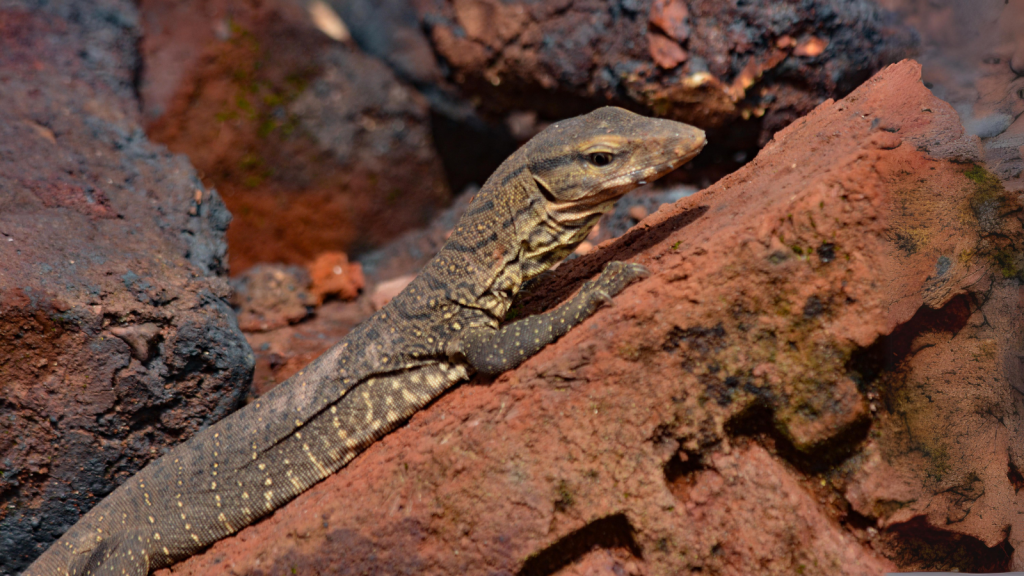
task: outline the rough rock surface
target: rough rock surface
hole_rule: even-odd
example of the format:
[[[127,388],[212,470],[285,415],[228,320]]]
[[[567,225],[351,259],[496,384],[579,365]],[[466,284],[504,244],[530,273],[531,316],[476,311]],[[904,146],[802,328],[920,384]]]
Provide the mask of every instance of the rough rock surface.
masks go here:
[[[954,111],[923,88],[918,64],[905,62],[888,68],[840,102],[827,102],[779,133],[753,162],[709,189],[649,216],[624,236],[559,268],[519,302],[519,313],[535,312],[562,300],[610,259],[629,259],[650,266],[653,276],[623,293],[616,302],[520,367],[490,382],[478,380],[443,397],[340,471],[263,522],[169,570],[175,574],[385,573],[518,574],[632,573],[877,574],[897,567],[994,571],[1020,565],[1017,490],[1021,484],[1021,328],[1023,260],[1020,203],[974,161],[981,155],[977,140],[965,133]]]
[[[916,41],[914,34],[870,0],[845,1],[755,2],[708,0],[656,0],[586,1],[412,0],[437,54],[449,70],[449,74],[483,109],[503,115],[516,110],[535,110],[549,118],[571,116],[602,103],[625,105],[712,129],[731,124],[729,142],[717,144],[722,150],[754,150],[768,140],[775,131],[808,112],[825,98],[848,93],[882,66],[910,53]]]
[[[351,300],[357,297],[365,284],[365,278],[360,264],[356,262],[350,262],[346,254],[339,252],[326,252],[321,254],[310,264],[308,269],[311,279],[311,292],[315,296],[317,305],[321,304],[329,297],[344,300]]]
[[[240,329],[247,332],[259,332],[271,330],[296,323],[308,316],[313,306],[317,304],[316,298],[310,293],[310,278],[307,270],[302,267],[270,264],[259,264],[249,269],[231,281],[233,290],[230,301],[236,312]]]
[[[143,46],[146,59],[156,65],[181,50],[183,62],[164,80],[157,67],[142,85],[167,105],[151,110],[156,119],[147,126],[150,137],[177,152],[187,153],[207,183],[217,187],[236,219],[228,233],[234,274],[262,261],[305,264],[325,250],[363,251],[381,244],[405,230],[426,224],[435,210],[451,200],[441,162],[432,145],[429,105],[415,89],[399,80],[386,64],[353,46],[334,42],[314,27],[304,9],[295,2],[246,3],[197,0],[187,3],[147,0],[143,4],[146,25],[155,33]],[[168,84],[176,76],[172,97],[167,100]],[[196,34],[196,26],[208,32]]]
[[[953,105],[969,132],[982,138],[986,162],[1009,190],[1024,192],[1024,37],[1019,33],[1024,25],[1024,4],[993,0],[948,0],[939,4],[922,0],[883,0],[884,4],[897,11],[904,20],[920,31],[923,41],[921,60],[924,69],[923,80],[940,97]]]
[[[104,495],[154,457],[234,408],[248,387],[253,358],[228,306],[224,233],[231,218],[216,192],[203,186],[187,160],[149,142],[141,130],[138,101],[133,87],[139,61],[136,46],[140,33],[133,3],[114,0],[91,3],[57,1],[44,3],[9,1],[0,3],[0,235],[0,469],[0,574],[17,573]]]

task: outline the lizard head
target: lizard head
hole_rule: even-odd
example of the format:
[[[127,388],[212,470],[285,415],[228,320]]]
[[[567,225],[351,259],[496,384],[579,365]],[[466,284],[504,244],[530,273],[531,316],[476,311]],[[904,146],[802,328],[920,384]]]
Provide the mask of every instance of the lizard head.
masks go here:
[[[628,191],[652,181],[677,168],[697,155],[706,143],[704,131],[692,126],[670,120],[649,118],[616,107],[604,107],[587,114],[552,124],[524,146],[528,169],[537,187],[537,192],[545,198],[547,213],[566,226],[572,221],[591,220],[610,209],[614,202]]]
[[[521,249],[518,253],[522,280],[534,277],[573,251],[587,236],[602,214],[611,209],[617,199],[629,191],[654,180],[677,168],[697,155],[706,143],[703,130],[679,122],[645,117],[620,108],[604,107],[585,115],[561,121],[548,127],[523,146],[510,160],[516,162],[523,186],[531,217],[513,221]]]

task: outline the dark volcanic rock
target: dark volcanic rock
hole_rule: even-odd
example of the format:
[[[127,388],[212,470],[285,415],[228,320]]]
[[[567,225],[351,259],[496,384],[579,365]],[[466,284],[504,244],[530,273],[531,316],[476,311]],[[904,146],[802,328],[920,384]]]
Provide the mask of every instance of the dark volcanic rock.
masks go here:
[[[187,160],[150,143],[141,130],[135,84],[139,63],[136,47],[140,33],[133,3],[110,0],[101,2],[0,3],[0,234],[0,527],[0,574],[16,573],[114,487],[167,448],[232,410],[246,391],[253,359],[225,300],[228,293],[224,235],[230,216],[216,192],[203,186]]]
[[[550,119],[574,115],[597,105],[611,103],[689,122],[709,130],[733,123],[732,137],[717,145],[734,150],[753,149],[766,142],[775,131],[807,112],[826,98],[846,94],[882,66],[910,52],[917,39],[870,0],[815,0],[804,2],[717,0],[661,0],[504,2],[497,0],[411,0],[417,7],[422,22],[451,79],[461,85],[484,110],[503,115],[515,110],[536,110]]]

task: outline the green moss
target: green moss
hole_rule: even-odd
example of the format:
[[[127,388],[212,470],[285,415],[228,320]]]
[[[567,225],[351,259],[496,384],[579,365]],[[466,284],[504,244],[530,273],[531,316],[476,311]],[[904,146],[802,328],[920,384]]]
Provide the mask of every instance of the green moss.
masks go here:
[[[248,188],[256,188],[260,186],[264,181],[264,177],[260,175],[256,174],[251,174],[253,175],[248,175],[243,178],[243,185]]]
[[[949,453],[945,445],[939,444],[926,449],[921,450],[928,458],[931,465],[928,474],[937,481],[941,481],[951,469]]]
[[[775,315],[782,317],[788,317],[792,315],[791,303],[785,295],[780,294],[776,296],[774,310]]]
[[[258,156],[254,154],[250,153],[245,155],[240,159],[239,164],[241,169],[245,170],[249,170],[254,169],[260,167],[263,163],[262,159]]]
[[[213,116],[219,123],[242,120],[253,123],[258,138],[267,139],[276,134],[285,137],[292,135],[298,127],[297,119],[285,114],[284,109],[305,91],[312,79],[319,75],[319,69],[313,64],[288,74],[283,80],[273,78],[266,71],[273,68],[272,63],[275,56],[262,46],[252,33],[232,23],[230,42],[235,52],[241,52],[245,58],[230,57],[227,61],[233,63],[227,73],[236,89],[234,97],[224,102],[223,108]]]
[[[561,480],[556,489],[557,499],[554,504],[556,510],[563,512],[573,505],[574,501],[574,496],[565,480]]]
[[[1003,221],[1007,213],[1014,210],[1007,210],[1007,204],[1017,202],[1014,198],[1006,192],[999,178],[978,165],[972,165],[964,171],[964,175],[971,181],[973,188],[969,201],[972,212],[983,234],[998,233],[1003,226]],[[1004,278],[1024,278],[1024,256],[1012,246],[1005,245],[989,253],[989,258],[994,266]]]
[[[1019,263],[1021,256],[1013,252],[1008,246],[995,252],[992,257],[996,267],[1004,278],[1010,278],[1019,277],[1024,279],[1024,272]]]
[[[249,120],[255,119],[256,113],[254,108],[247,98],[244,95],[240,94],[236,96],[235,107],[242,112]]]
[[[971,206],[975,209],[976,215],[988,202],[997,202],[1001,204],[1006,201],[1007,194],[999,178],[989,172],[982,167],[977,165],[973,165],[963,172],[965,175],[973,184],[974,189],[970,199]]]
[[[641,358],[641,352],[636,346],[626,344],[619,347],[618,352],[620,357],[629,361],[635,362]]]
[[[257,134],[259,138],[265,138],[271,134],[277,127],[277,122],[272,119],[264,119],[260,124],[257,130]]]
[[[930,240],[929,229],[924,227],[917,228],[904,228],[898,229],[893,232],[893,238],[897,247],[907,255],[912,255],[918,252],[922,246],[926,246]]]
[[[998,178],[988,172],[983,168],[975,163],[965,171],[965,176],[966,176],[975,183],[987,185],[991,184],[993,179],[998,183]]]

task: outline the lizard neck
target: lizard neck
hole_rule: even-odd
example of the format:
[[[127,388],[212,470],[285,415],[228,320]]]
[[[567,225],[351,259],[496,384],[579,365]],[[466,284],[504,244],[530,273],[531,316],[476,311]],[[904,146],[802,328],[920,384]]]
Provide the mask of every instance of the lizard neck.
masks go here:
[[[504,318],[513,298],[524,282],[546,271],[572,253],[586,237],[602,215],[614,205],[614,199],[590,206],[558,206],[547,200],[529,171],[523,155],[518,153],[510,157],[488,181],[472,201],[466,213],[431,266],[432,274],[447,278],[448,285],[465,288],[458,295],[486,310],[498,321]]]

